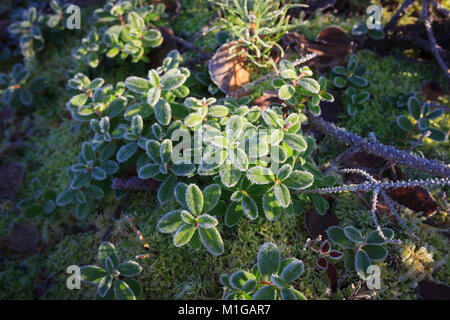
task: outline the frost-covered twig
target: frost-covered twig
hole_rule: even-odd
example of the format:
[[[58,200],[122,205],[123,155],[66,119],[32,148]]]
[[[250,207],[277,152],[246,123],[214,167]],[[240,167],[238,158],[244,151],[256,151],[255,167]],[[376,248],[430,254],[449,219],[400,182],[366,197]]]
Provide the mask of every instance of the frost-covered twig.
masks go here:
[[[381,238],[385,241],[394,244],[401,244],[401,240],[392,240],[387,238],[384,234],[382,230],[380,225],[379,225],[376,213],[377,209],[378,196],[381,190],[382,189],[376,188],[373,193],[371,210],[370,210],[372,215],[372,219],[375,225],[377,231]]]
[[[430,42],[430,47],[433,54],[436,60],[443,71],[447,78],[447,80],[450,80],[450,73],[447,67],[439,53],[438,50],[439,47],[434,36],[431,23],[428,14],[428,0],[423,0],[423,4],[422,15],[424,20],[424,24],[427,32],[428,38]]]
[[[404,188],[409,187],[420,186],[424,187],[429,186],[446,186],[450,185],[450,178],[442,178],[440,179],[423,179],[415,180],[399,181],[377,182],[378,183],[370,182],[365,182],[358,184],[351,184],[342,186],[334,187],[321,188],[308,190],[302,190],[295,193],[312,193],[327,194],[331,193],[354,192],[358,191],[363,192],[368,192],[372,191],[376,189],[385,190],[402,187]]]
[[[387,160],[400,165],[404,165],[411,168],[428,172],[434,175],[448,178],[450,175],[450,166],[447,165],[435,160],[431,160],[417,156],[406,151],[399,150],[392,146],[382,144],[378,142],[372,142],[359,136],[322,119],[321,117],[313,117],[309,117],[311,124],[324,133],[331,136],[340,141],[353,147],[358,147],[369,153],[386,159]]]
[[[418,140],[412,145],[411,146],[408,151],[411,152],[417,147],[422,144],[423,140],[431,135],[431,131],[430,130],[426,130],[426,131],[422,133]]]

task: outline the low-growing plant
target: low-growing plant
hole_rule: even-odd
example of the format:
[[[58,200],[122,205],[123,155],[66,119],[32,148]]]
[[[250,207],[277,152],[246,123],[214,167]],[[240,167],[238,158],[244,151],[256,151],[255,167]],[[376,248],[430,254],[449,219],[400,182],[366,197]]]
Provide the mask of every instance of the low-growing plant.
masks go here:
[[[137,281],[129,278],[134,277],[140,274],[143,268],[135,261],[126,261],[119,264],[119,262],[115,247],[111,242],[103,242],[98,249],[98,259],[101,266],[89,265],[83,266],[80,268],[81,280],[89,283],[98,284],[98,287],[95,298],[100,299],[135,300],[140,295],[141,287]]]
[[[294,258],[289,258],[281,260],[279,248],[273,242],[267,242],[260,247],[257,258],[257,263],[250,272],[243,270],[236,271],[230,275],[224,274],[220,275],[220,282],[225,288],[224,299],[229,300],[275,300],[279,299],[286,300],[307,300],[303,294],[292,287],[292,283],[298,279],[304,272],[304,265],[301,260]]]
[[[44,188],[42,184],[38,178],[34,178],[31,182],[30,187],[31,187],[32,197],[21,200],[18,204],[18,208],[24,212],[24,216],[28,218],[33,218],[39,216],[49,218],[53,216],[55,212],[56,208],[56,203],[55,203],[57,195],[55,191],[50,189]]]
[[[310,249],[314,252],[320,254],[320,258],[316,259],[316,265],[320,268],[325,270],[328,269],[328,263],[329,265],[328,259],[339,260],[344,257],[344,253],[338,250],[332,249],[331,243],[327,240],[322,240],[320,236],[316,239],[309,239],[308,237],[305,247]]]
[[[92,68],[96,68],[103,56],[114,59],[117,55],[122,60],[127,59],[129,56],[134,64],[139,61],[149,62],[147,55],[150,49],[160,46],[163,40],[161,33],[152,23],[159,20],[164,11],[164,4],[155,5],[151,4],[143,6],[138,5],[137,1],[119,1],[111,0],[106,3],[104,7],[94,11],[95,25],[86,37],[82,39],[82,44],[72,50],[72,55],[78,63],[82,66],[86,65]]]
[[[430,126],[430,120],[436,119],[442,116],[444,112],[443,109],[438,108],[431,111],[430,104],[426,102],[421,105],[420,101],[415,96],[411,96],[407,102],[409,117],[405,115],[401,115],[397,117],[396,122],[397,126],[406,134],[406,139],[422,134],[429,130],[430,133],[428,138],[438,142],[442,142],[446,140],[446,133],[437,128]],[[414,144],[417,140],[411,139],[407,142]],[[414,120],[413,121],[409,120],[411,116]]]
[[[341,227],[339,226],[333,226],[327,229],[327,233],[328,237],[332,243],[334,243],[344,249],[345,255],[345,267],[350,271],[356,271],[361,279],[366,280],[370,274],[368,268],[372,265],[374,261],[383,261],[389,252],[383,246],[394,238],[394,232],[388,228],[381,228],[382,236],[378,230],[371,231],[367,236],[363,236],[360,230],[352,226]]]
[[[49,79],[43,75],[30,80],[30,71],[22,64],[15,64],[9,74],[4,73],[0,74],[0,92],[4,105],[8,106],[12,108],[17,108],[23,105],[28,106],[33,104],[38,105],[42,105],[43,103],[42,96],[38,94],[45,90],[49,85]]]
[[[282,58],[284,55],[284,51],[278,42],[284,34],[296,26],[289,23],[290,18],[286,12],[291,8],[300,6],[302,5],[290,4],[282,5],[279,0],[269,2],[262,0],[249,1],[227,0],[223,1],[219,0],[209,0],[222,8],[224,15],[221,19],[222,24],[219,28],[226,31],[230,34],[232,39],[238,42],[230,48],[230,55],[242,54],[241,50],[237,50],[237,53],[233,53],[235,49],[244,48],[244,55],[255,65],[262,68],[277,68],[271,54],[275,47],[281,54]]]
[[[405,94],[403,93],[399,93],[395,95],[391,94],[387,95],[385,100],[390,106],[394,107],[398,107],[399,109],[404,107],[407,106],[408,100],[412,97],[416,97],[416,96],[415,92],[411,91]]]
[[[324,100],[331,102],[335,100],[332,95],[326,91],[326,80],[324,77],[320,77],[318,81],[312,78],[313,72],[309,67],[297,67],[291,62],[283,59],[279,64],[279,69],[281,78],[274,78],[272,81],[272,87],[278,91],[278,97],[289,106],[298,110],[305,111],[307,106],[314,115],[321,115],[320,105],[320,101]],[[304,114],[299,114],[301,123],[307,120]]]
[[[337,66],[332,69],[333,77],[333,85],[338,88],[345,89],[345,93],[347,105],[347,111],[350,116],[354,116],[359,112],[365,112],[367,104],[370,98],[370,93],[366,90],[361,89],[368,87],[369,82],[365,77],[367,69],[364,65],[360,63],[356,55],[350,56],[346,67],[341,66]]]
[[[190,74],[187,69],[179,67],[180,55],[174,51],[168,54],[161,67],[150,71],[147,78],[131,76],[115,86],[103,84],[103,79],[90,80],[80,73],[69,81],[69,87],[82,91],[71,99],[67,105],[75,121],[89,122],[94,138],[84,143],[78,163],[67,170],[72,182],[70,189],[59,195],[57,203],[63,205],[73,203],[77,205],[77,217],[85,217],[87,209],[93,210],[89,198],[101,198],[100,186],[106,196],[111,190],[109,183],[113,177],[134,168],[141,179],[151,179],[161,182],[156,196],[161,204],[176,198],[184,209],[168,215],[177,228],[159,229],[164,232],[173,232],[182,227],[183,233],[176,233],[175,245],[189,243],[196,248],[201,241],[210,252],[220,255],[223,251],[222,239],[215,228],[218,222],[216,217],[224,216],[225,224],[230,227],[236,225],[243,215],[252,220],[264,215],[268,220],[276,220],[284,213],[291,215],[306,202],[311,201],[325,213],[328,203],[319,195],[302,195],[301,191],[312,186],[329,186],[336,180],[324,177],[311,159],[314,143],[314,139],[301,135],[301,124],[307,119],[300,108],[292,107],[291,113],[285,117],[281,105],[261,110],[258,106],[249,107],[243,103],[249,100],[202,98],[186,97],[190,90],[183,84]],[[194,207],[186,207],[182,191],[186,178],[190,182],[200,176],[221,192],[216,207],[206,207],[196,211]],[[312,73],[308,68],[307,77],[298,79],[299,86],[298,99],[307,104],[316,97],[332,99],[312,77]],[[196,219],[209,212],[208,223],[204,226],[199,222],[199,237],[196,232]],[[280,66],[287,71],[287,64],[284,60]],[[118,165],[110,159],[115,154]],[[116,198],[124,194],[115,190]],[[179,103],[177,99],[184,99],[184,104]],[[215,237],[217,241],[206,241]]]

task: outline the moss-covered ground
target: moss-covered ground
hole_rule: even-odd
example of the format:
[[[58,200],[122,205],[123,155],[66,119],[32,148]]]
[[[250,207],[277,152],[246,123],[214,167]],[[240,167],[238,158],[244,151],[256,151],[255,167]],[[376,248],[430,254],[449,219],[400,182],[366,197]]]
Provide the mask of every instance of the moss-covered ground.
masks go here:
[[[163,214],[176,207],[175,203],[159,205],[153,192],[134,192],[121,214],[131,216],[147,241],[158,253],[140,261],[144,269],[137,279],[143,286],[142,299],[217,299],[222,297],[223,289],[218,280],[221,273],[253,267],[260,244],[269,241],[276,242],[284,257],[293,256],[305,261],[305,274],[293,285],[309,299],[340,299],[350,296],[353,291],[349,284],[358,282],[357,275],[349,275],[344,279],[343,288],[329,297],[327,290],[329,284],[325,273],[314,266],[317,255],[303,249],[307,234],[302,213],[293,217],[284,216],[275,222],[259,219],[253,222],[243,218],[235,228],[219,227],[225,243],[225,254],[215,257],[203,250],[195,251],[186,247],[178,248],[173,246],[171,236],[158,233],[156,223]],[[146,252],[138,240],[132,241],[117,232],[119,224],[127,225],[125,219],[115,220],[111,217],[119,202],[111,198],[105,200],[98,212],[84,221],[77,221],[73,212],[64,208],[50,221],[39,219],[26,219],[15,211],[11,203],[2,203],[0,215],[0,238],[7,236],[14,222],[35,224],[42,236],[41,243],[51,242],[49,246],[33,256],[25,257],[14,255],[3,256],[0,266],[0,299],[31,299],[35,297],[37,285],[45,289],[41,299],[91,299],[96,291],[93,285],[84,284],[80,290],[69,290],[66,285],[68,265],[96,264],[96,251],[107,229],[114,226],[108,240],[115,244],[121,258],[128,259]],[[71,31],[62,44],[48,41],[46,49],[35,66],[34,73],[46,75],[52,80],[52,94],[45,108],[54,112],[46,117],[34,112],[33,118],[34,132],[20,152],[9,154],[8,158],[26,165],[23,183],[18,195],[18,200],[30,194],[30,181],[38,176],[44,185],[59,191],[64,190],[68,184],[64,169],[74,163],[84,137],[83,129],[75,134],[68,134],[72,122],[65,116],[64,107],[69,97],[65,90],[66,72],[73,65],[70,52],[90,27],[83,23],[80,31]],[[381,56],[371,51],[362,50],[357,53],[360,61],[368,67],[369,73],[371,99],[365,112],[350,117],[344,110],[339,116],[339,125],[363,136],[372,131],[381,142],[390,143],[389,123],[405,111],[385,104],[386,95],[412,91],[420,93],[421,84],[428,80],[438,81],[445,88],[444,77],[436,65],[417,64],[398,59],[393,55]],[[449,239],[442,231],[423,223],[418,213],[408,211],[404,218],[422,240],[422,245],[432,252],[436,268],[430,275],[435,281],[450,284],[450,268]],[[180,14],[171,25],[176,35],[189,39],[215,15],[204,0],[183,0]],[[374,299],[416,299],[417,291],[411,279],[401,280],[404,270],[401,264],[382,262],[382,287]],[[335,197],[332,208],[343,224],[349,223],[363,229],[367,227],[368,210],[354,194],[345,193]],[[317,15],[294,31],[302,32],[312,40],[323,27],[336,24],[349,32],[353,24],[363,19],[359,16],[344,17],[331,14]],[[449,162],[449,142],[436,143],[426,138],[424,146],[417,149],[427,157]],[[129,74],[146,74],[147,70],[138,65],[98,71],[108,84],[123,79]],[[315,152],[324,167],[343,150],[331,138],[324,138]],[[199,38],[195,44],[212,53],[218,47],[213,33]],[[446,132],[450,129],[450,115],[447,113],[434,124]],[[447,213],[442,205],[434,219],[442,226],[448,226]],[[401,248],[390,245],[389,249],[391,260],[401,260]],[[450,97],[446,94],[438,103],[448,106]],[[12,66],[12,61],[2,65],[0,70],[5,71]],[[343,263],[338,263],[339,276],[344,274]],[[194,54],[188,51],[184,55],[187,59]],[[93,8],[89,9],[83,16],[88,16]],[[435,196],[441,190],[431,190]],[[199,67],[196,71],[205,71]]]

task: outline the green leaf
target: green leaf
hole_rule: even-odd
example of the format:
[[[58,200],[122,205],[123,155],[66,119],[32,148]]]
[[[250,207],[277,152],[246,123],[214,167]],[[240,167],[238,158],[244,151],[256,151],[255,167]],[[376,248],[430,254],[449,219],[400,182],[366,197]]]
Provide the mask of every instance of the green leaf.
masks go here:
[[[337,226],[333,226],[329,228],[328,227],[327,234],[329,239],[334,243],[344,248],[345,249],[353,249],[355,245],[350,239],[349,240],[345,234],[344,229],[344,228]]]
[[[162,233],[172,233],[176,231],[183,223],[183,221],[181,217],[181,210],[175,210],[167,213],[158,221],[157,226],[158,231]]]
[[[142,269],[142,268],[137,262],[133,261],[127,261],[122,263],[117,267],[117,269],[121,275],[129,277],[133,277],[141,273]]]
[[[160,164],[151,163],[140,168],[138,172],[138,174],[139,178],[143,179],[147,179],[155,177],[156,175],[160,173],[159,166],[160,168]]]
[[[161,89],[157,87],[154,87],[150,88],[147,94],[147,103],[152,106],[155,106],[159,100],[161,96]]]
[[[115,248],[113,244],[109,242],[102,242],[98,250],[98,258],[101,264],[101,265],[105,266],[106,264],[106,258],[110,258],[115,268],[119,265],[118,260],[117,254]]]
[[[254,220],[257,218],[258,214],[258,208],[254,200],[247,194],[243,194],[242,199],[242,204],[241,202],[243,212],[252,220]]]
[[[307,91],[314,94],[318,94],[320,91],[320,87],[319,83],[315,80],[311,78],[303,78],[297,83],[301,86]]]
[[[116,158],[119,163],[122,163],[126,161],[130,158],[136,153],[138,146],[138,144],[134,142],[131,142],[127,144],[122,146],[118,151]]]
[[[337,76],[333,80],[333,85],[338,88],[345,88],[345,87],[347,84],[347,82],[345,78]]]
[[[257,258],[257,262],[259,273],[264,277],[268,277],[273,274],[277,274],[279,270],[280,266],[280,252],[279,248],[275,244],[271,242],[267,242],[260,247]]]
[[[198,228],[199,232],[200,240],[208,251],[212,254],[218,256],[224,253],[224,249],[223,241],[219,233],[216,228],[211,228],[207,229],[200,227]]]
[[[355,269],[358,274],[363,280],[367,280],[368,277],[367,270],[372,263],[370,258],[364,250],[360,249],[356,252],[354,260]]]
[[[168,75],[167,73],[162,77],[161,78],[161,84],[165,90],[170,90],[175,89],[181,86],[185,82],[186,78],[186,76],[182,74],[172,75]]]
[[[202,213],[203,205],[203,201],[204,201],[202,192],[198,186],[194,184],[189,184],[186,190],[186,202],[191,212],[196,215],[200,215]]]
[[[214,209],[219,201],[221,194],[221,189],[219,185],[217,184],[211,184],[204,189],[202,193],[203,195],[203,199],[204,203],[203,207],[202,212],[206,213],[209,212]]]
[[[243,209],[241,203],[233,202],[227,207],[225,214],[224,222],[227,227],[231,227],[236,226],[243,214]]]
[[[378,230],[373,230],[368,236],[366,242],[367,244],[380,245],[387,243],[387,241],[383,239],[379,233],[378,234]],[[392,240],[394,236],[394,231],[391,229],[387,228],[383,228],[381,229],[384,235],[388,240]]]
[[[269,109],[265,109],[262,113],[262,116],[264,120],[269,127],[280,129],[280,126],[277,121],[279,118],[275,112]]]
[[[429,137],[431,139],[438,142],[442,142],[446,140],[446,133],[443,131],[439,129],[435,128],[430,128],[428,129],[431,133]]]
[[[130,76],[132,77],[127,77],[125,81],[125,86],[131,91],[139,94],[146,95],[150,88],[150,84],[148,80],[146,79],[134,76]]]
[[[126,282],[119,280],[115,280],[114,283],[114,290],[115,298],[118,300],[136,300],[135,294],[134,293],[131,289]]]
[[[85,188],[84,189],[86,196],[91,199],[99,199],[103,198],[104,194],[103,190],[99,187],[94,185],[90,185]]]
[[[361,248],[367,253],[371,260],[384,260],[386,257],[388,253],[386,249],[383,246],[379,245],[366,245]]]
[[[294,260],[285,267],[282,271],[281,276],[285,281],[289,283],[294,281],[300,277],[303,274],[304,270],[304,265],[302,261],[300,260]]]
[[[31,104],[33,100],[33,94],[28,89],[24,88],[23,88],[19,90],[19,94],[20,100],[23,104],[27,106],[31,105]]]
[[[169,201],[174,198],[174,192],[177,182],[177,177],[174,175],[169,175],[162,183],[159,189],[158,188],[157,197],[158,201],[163,204],[168,202]]]
[[[84,281],[91,283],[97,283],[101,281],[103,277],[104,277],[108,274],[105,269],[102,268],[97,266],[91,265],[85,265],[87,266],[83,266],[80,268],[80,272],[81,280]]]
[[[332,69],[332,71],[337,75],[346,76],[347,72],[345,68],[342,66],[337,66]]]
[[[258,185],[272,183],[275,181],[275,177],[273,173],[269,168],[258,166],[249,169],[246,174],[247,179],[251,182],[255,184],[260,184]]]
[[[286,84],[279,89],[278,93],[278,97],[283,100],[289,100],[295,93],[295,89],[292,85]]]
[[[419,100],[414,96],[413,96],[409,98],[407,104],[409,113],[417,120],[420,118],[421,114],[421,106]]]
[[[69,189],[69,190],[64,191],[59,194],[56,200],[57,205],[60,206],[64,206],[70,204],[74,200],[75,196],[74,192],[73,191]]]
[[[74,189],[79,189],[88,185],[91,179],[91,175],[88,173],[84,172],[80,172],[74,177],[71,183],[71,188]]]
[[[328,202],[322,195],[318,194],[311,194],[310,196],[313,202],[315,208],[320,215],[325,215],[325,214],[329,208],[329,204]]]
[[[168,125],[170,122],[172,115],[172,113],[170,105],[166,100],[162,99],[160,99],[156,104],[154,107],[154,111],[156,119],[161,125]]]
[[[100,167],[94,167],[91,172],[92,176],[95,180],[97,180],[101,181],[107,178],[107,174],[106,174],[105,170]]]
[[[283,184],[287,186],[290,189],[298,191],[301,190],[305,189],[309,187],[313,184],[314,180],[314,176],[310,173],[306,171],[294,170],[289,176],[288,178],[283,181]]]
[[[227,163],[223,163],[220,167],[220,175],[221,181],[225,186],[230,188],[236,185],[238,182],[241,176],[241,171],[233,166],[232,164]]]
[[[344,228],[344,232],[346,236],[346,237],[354,242],[359,243],[363,243],[364,241],[364,239],[360,231],[356,228],[352,226],[347,226]]]
[[[307,148],[307,144],[303,137],[299,135],[290,133],[285,133],[284,135],[283,142],[293,149],[299,152],[304,152]]]
[[[177,248],[184,245],[190,241],[192,237],[196,230],[195,226],[192,224],[182,224],[177,230],[174,236],[174,244]]]
[[[287,208],[289,205],[291,201],[291,198],[290,193],[288,189],[285,185],[281,183],[282,184],[276,184],[274,187],[274,194],[279,204],[282,208]]]
[[[184,119],[184,123],[187,127],[192,128],[202,123],[204,119],[204,117],[198,113],[196,112],[190,114]]]
[[[239,290],[242,290],[249,280],[255,280],[255,276],[253,274],[246,271],[241,270],[234,273],[229,277],[228,282],[232,288]]]
[[[234,115],[227,121],[226,128],[226,137],[227,141],[232,142],[238,139],[241,135],[243,128],[243,118],[240,116]]]
[[[202,214],[204,215],[200,215],[197,219],[198,222],[200,227],[208,229],[212,228],[217,226],[218,222],[216,218],[212,216],[207,214]]]
[[[283,209],[279,203],[277,199],[273,193],[265,193],[263,196],[263,208],[266,218],[271,221],[276,220],[280,217],[283,211]]]
[[[43,213],[44,213],[44,207],[41,205],[35,205],[30,207],[25,210],[24,214],[26,218],[33,218]]]
[[[368,80],[362,77],[357,75],[354,75],[349,78],[349,82],[353,85],[357,87],[362,88],[366,87],[368,84]]]
[[[403,115],[400,115],[396,120],[397,125],[403,130],[407,132],[412,132],[414,129],[414,127],[410,120],[409,120],[407,116]]]
[[[281,296],[282,300],[297,300],[297,295],[289,288],[282,288],[280,291]]]
[[[105,297],[111,287],[113,280],[113,279],[112,275],[106,275],[106,276],[102,278],[100,282],[98,287],[97,294],[101,296],[101,297]]]
[[[252,299],[255,300],[275,300],[276,296],[276,291],[275,287],[271,285],[267,285],[262,287],[254,294]]]

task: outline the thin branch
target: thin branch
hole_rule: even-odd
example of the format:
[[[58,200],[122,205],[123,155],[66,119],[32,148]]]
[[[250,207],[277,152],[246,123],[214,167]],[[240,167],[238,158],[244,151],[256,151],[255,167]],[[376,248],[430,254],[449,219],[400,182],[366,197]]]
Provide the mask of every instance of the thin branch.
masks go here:
[[[448,178],[450,177],[450,166],[447,165],[435,160],[430,160],[408,152],[407,151],[399,150],[392,146],[382,144],[378,142],[372,142],[359,136],[322,119],[321,117],[314,117],[310,116],[309,118],[312,125],[322,132],[333,137],[339,141],[354,147],[358,147],[369,153],[383,158],[400,165],[404,165],[413,169],[425,171],[437,176]]]
[[[437,43],[433,32],[432,27],[429,16],[428,15],[428,0],[423,0],[422,17],[423,15],[424,23],[430,43],[431,50],[436,60],[443,71],[447,78],[447,80],[450,80],[450,73],[447,66],[446,65],[442,59],[438,51],[438,48],[440,48]]]
[[[388,23],[385,28],[386,31],[395,28],[398,23],[398,22],[403,16],[411,5],[413,4],[414,0],[407,0],[403,2],[403,3],[400,7],[395,13],[392,17],[390,21]]]
[[[437,10],[448,17],[450,17],[450,11],[446,10],[440,3],[435,0],[431,0],[432,4],[434,5]]]
[[[409,187],[422,186],[422,187],[435,185],[440,186],[446,186],[450,185],[450,178],[443,178],[439,179],[421,179],[417,180],[377,182],[378,183],[370,182],[365,182],[358,184],[352,184],[335,187],[330,187],[314,189],[297,191],[293,193],[306,193],[310,194],[312,193],[327,194],[331,193],[354,192],[358,191],[363,192],[369,192],[375,190],[375,189],[384,190],[403,187],[404,188]]]

